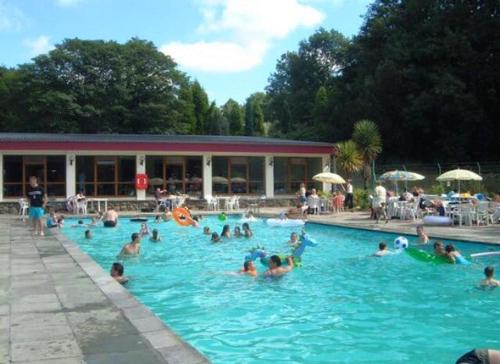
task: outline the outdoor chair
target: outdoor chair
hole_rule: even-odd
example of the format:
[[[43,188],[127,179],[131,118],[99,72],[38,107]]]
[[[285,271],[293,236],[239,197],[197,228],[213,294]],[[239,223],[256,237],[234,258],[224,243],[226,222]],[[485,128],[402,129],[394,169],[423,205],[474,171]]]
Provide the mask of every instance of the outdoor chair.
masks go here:
[[[19,215],[21,215],[23,219],[24,220],[27,215],[29,207],[29,203],[23,198],[22,198],[18,200],[19,206]]]
[[[477,206],[476,209],[476,217],[475,215],[477,225],[480,225],[480,223],[484,223],[484,225],[488,225],[491,222],[493,225],[493,214],[490,214],[489,207],[489,202],[487,201],[480,201]]]
[[[205,199],[207,203],[207,209],[213,211],[219,210],[218,209],[218,202],[216,198],[210,195],[207,195]]]
[[[474,217],[474,211],[471,205],[460,205],[462,206],[457,206],[452,212],[452,220],[455,221],[455,218],[459,218],[458,219],[459,226],[462,226],[462,224],[469,225],[467,226],[472,226],[473,221]]]

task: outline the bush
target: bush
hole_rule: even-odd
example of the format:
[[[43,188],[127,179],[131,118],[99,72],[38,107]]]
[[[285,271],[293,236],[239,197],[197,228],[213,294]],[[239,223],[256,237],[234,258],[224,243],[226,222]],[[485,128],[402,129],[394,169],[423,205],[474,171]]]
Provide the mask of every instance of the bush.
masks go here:
[[[429,193],[435,195],[440,195],[446,193],[445,188],[443,185],[444,184],[435,184],[437,185],[432,185],[430,188]]]
[[[332,193],[328,191],[324,191],[320,190],[318,193],[318,194],[321,198],[330,199],[332,197]]]
[[[367,190],[361,189],[355,189],[353,194],[354,196],[354,204],[355,206],[360,208],[361,209],[367,209],[370,207],[369,194]]]

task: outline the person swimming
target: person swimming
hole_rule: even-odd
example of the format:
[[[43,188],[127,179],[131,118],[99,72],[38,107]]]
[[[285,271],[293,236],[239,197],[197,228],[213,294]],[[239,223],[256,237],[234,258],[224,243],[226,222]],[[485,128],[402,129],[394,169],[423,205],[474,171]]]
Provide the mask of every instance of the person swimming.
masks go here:
[[[450,244],[445,247],[446,255],[446,256],[452,264],[467,264],[468,262],[452,244]]]
[[[128,278],[124,276],[124,268],[122,264],[117,262],[116,262],[112,264],[112,265],[110,273],[111,277],[113,277],[118,283],[123,284],[127,282]]]
[[[231,237],[231,235],[230,226],[226,224],[226,225],[223,226],[223,229],[220,235],[221,238],[225,238],[230,239]]]
[[[277,277],[282,276],[288,273],[293,270],[294,266],[293,257],[289,256],[286,258],[288,265],[283,267],[281,259],[278,255],[274,255],[269,258],[268,266],[268,270],[265,271],[264,275],[268,277]]]
[[[220,238],[217,232],[213,232],[211,236],[211,242],[220,242],[221,239]]]
[[[418,236],[418,244],[427,244],[431,241],[430,240],[427,234],[425,233],[423,225],[417,225],[416,228],[416,232]]]
[[[156,215],[155,218],[154,222],[157,223],[161,223],[162,221],[161,215]]]
[[[149,235],[150,234],[149,229],[147,223],[142,223],[141,225],[141,229],[139,233],[142,236],[140,237],[147,235]]]
[[[391,253],[387,247],[387,244],[384,242],[380,242],[379,245],[379,250],[373,254],[373,256],[378,257],[382,257]]]
[[[106,213],[104,215],[102,220],[103,220],[104,227],[114,227],[117,225],[119,216],[118,215],[118,214],[111,206]]]
[[[243,231],[243,235],[247,238],[251,238],[253,235],[253,233],[248,223],[243,223],[242,226]]]
[[[163,215],[162,216],[163,221],[166,222],[171,220],[172,218],[172,213],[171,213],[169,208],[165,208],[165,211]]]
[[[92,239],[92,234],[91,230],[86,230],[84,234],[85,238],[88,239]]]
[[[297,246],[301,243],[300,242],[298,238],[298,234],[296,232],[292,232],[290,236],[290,241],[289,239],[288,244],[292,246],[294,248],[299,247]]]
[[[482,287],[499,287],[500,285],[500,281],[495,279],[494,276],[494,267],[492,266],[487,266],[484,270],[485,279],[481,280],[479,285]]]
[[[242,236],[240,227],[239,226],[235,226],[234,231],[233,233],[234,237],[238,238]]]
[[[207,226],[206,225],[203,229],[203,234],[207,235],[211,235],[211,232],[209,227]]]
[[[256,277],[257,275],[257,271],[253,263],[253,261],[245,261],[243,267],[239,272],[241,274],[249,275],[253,277]]]
[[[132,255],[136,255],[140,254],[140,251],[141,237],[139,233],[133,233],[131,236],[131,242],[124,245],[119,255],[121,256]]]
[[[158,242],[161,241],[161,238],[158,230],[157,229],[153,229],[152,234],[151,238],[150,236],[150,241],[154,242]]]
[[[197,227],[195,228],[199,227],[199,218],[198,216],[194,216],[191,220],[191,223],[192,227]]]
[[[437,256],[447,257],[447,254],[445,250],[444,245],[441,241],[436,241],[433,245],[434,249],[434,254]]]
[[[84,228],[87,226],[85,225],[83,220],[78,220],[78,223],[76,224],[74,224],[70,227],[75,228],[80,228],[78,227]]]

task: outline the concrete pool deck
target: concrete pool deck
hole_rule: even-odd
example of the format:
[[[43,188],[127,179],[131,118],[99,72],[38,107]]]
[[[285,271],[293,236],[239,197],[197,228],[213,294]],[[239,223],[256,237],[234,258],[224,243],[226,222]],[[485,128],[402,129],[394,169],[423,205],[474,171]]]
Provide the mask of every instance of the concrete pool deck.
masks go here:
[[[37,363],[58,364],[89,363],[93,364],[116,363],[144,364],[169,363],[210,363],[207,359],[173,333],[155,316],[74,244],[61,234],[51,234],[45,237],[33,237],[25,224],[17,217],[0,216],[0,320],[0,363]]]
[[[0,327],[0,363],[47,363],[62,364],[85,363],[142,363],[179,363],[199,364],[210,362],[176,335],[123,287],[116,282],[74,243],[59,233],[34,238],[19,216],[2,215],[0,219]],[[310,216],[309,221],[319,223],[397,233],[415,234],[416,222],[395,220],[385,223],[376,224],[366,212],[346,212],[336,215],[320,215]],[[500,239],[500,224],[487,226],[457,227],[425,227],[430,237],[499,244]],[[262,208],[260,213],[264,216],[276,216],[282,208],[268,209]]]

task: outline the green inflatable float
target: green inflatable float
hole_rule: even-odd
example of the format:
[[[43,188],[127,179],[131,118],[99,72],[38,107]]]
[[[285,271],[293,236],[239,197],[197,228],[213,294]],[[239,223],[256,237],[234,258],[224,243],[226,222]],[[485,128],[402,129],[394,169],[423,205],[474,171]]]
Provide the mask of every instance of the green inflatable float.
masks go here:
[[[408,255],[409,255],[416,260],[423,262],[434,264],[448,264],[451,262],[445,257],[441,256],[437,256],[433,254],[431,254],[423,250],[419,249],[415,247],[410,247],[405,250]]]

